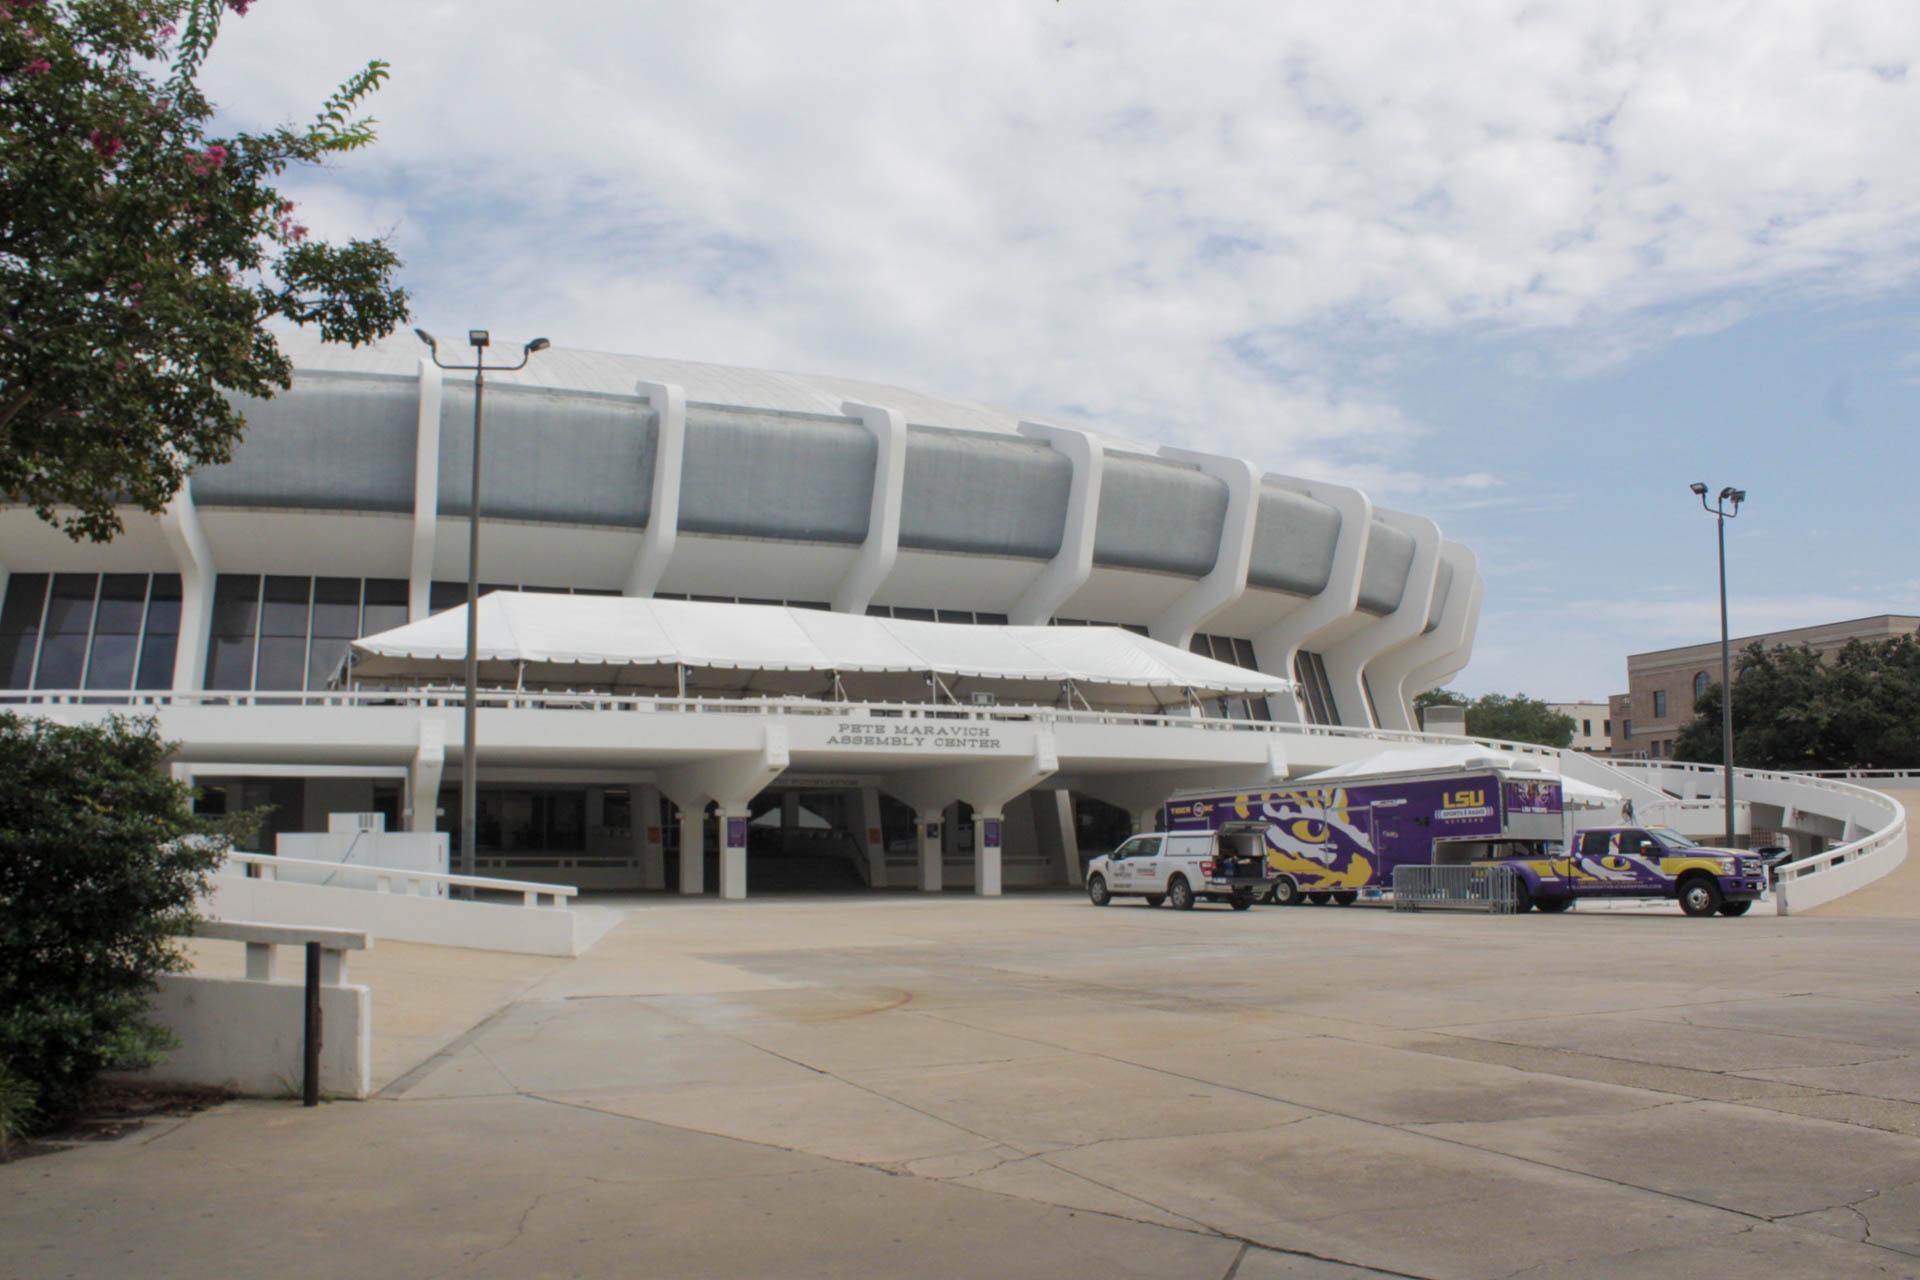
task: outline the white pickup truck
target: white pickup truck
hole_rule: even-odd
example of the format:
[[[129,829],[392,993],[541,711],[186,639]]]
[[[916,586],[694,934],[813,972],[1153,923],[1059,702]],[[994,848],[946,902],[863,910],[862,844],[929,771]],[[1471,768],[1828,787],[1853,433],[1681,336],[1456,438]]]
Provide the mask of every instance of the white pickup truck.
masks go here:
[[[1143,897],[1150,907],[1170,903],[1175,909],[1190,910],[1197,900],[1225,901],[1235,910],[1246,910],[1271,887],[1264,852],[1256,831],[1241,832],[1229,827],[1214,832],[1141,834],[1131,837],[1110,854],[1091,859],[1086,876],[1088,896],[1095,906],[1108,906],[1115,897]]]

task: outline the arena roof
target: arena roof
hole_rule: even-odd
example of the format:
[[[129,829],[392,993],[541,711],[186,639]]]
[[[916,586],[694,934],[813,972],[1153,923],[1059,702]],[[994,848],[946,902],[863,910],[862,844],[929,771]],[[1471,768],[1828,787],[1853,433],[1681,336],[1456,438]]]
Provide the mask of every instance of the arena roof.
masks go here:
[[[793,373],[666,358],[589,351],[555,346],[534,357],[524,371],[488,375],[488,383],[631,397],[639,380],[681,385],[690,402],[840,416],[846,401],[882,404],[900,411],[909,423],[1012,434],[1030,416],[975,401],[942,397],[901,387],[836,376]],[[356,348],[340,343],[325,343],[307,330],[275,331],[275,338],[300,372],[415,376],[426,348],[410,336],[396,336]],[[1120,438],[1073,420],[1070,424],[1094,431],[1109,447],[1153,453],[1153,446]],[[469,359],[471,352],[448,336],[446,354],[450,361]],[[500,359],[512,359],[519,341],[495,343]],[[458,381],[458,371],[445,375]]]
[[[988,693],[1001,702],[1047,705],[1060,701],[1069,686],[1076,705],[1130,708],[1183,706],[1196,699],[1284,693],[1292,682],[1199,656],[1119,628],[974,625],[913,621],[794,608],[619,597],[492,592],[479,600],[478,650],[481,679],[489,684],[697,694],[811,694],[884,701],[927,701],[930,674],[956,700]],[[360,681],[413,684],[461,678],[466,648],[465,606],[354,642],[353,677]]]

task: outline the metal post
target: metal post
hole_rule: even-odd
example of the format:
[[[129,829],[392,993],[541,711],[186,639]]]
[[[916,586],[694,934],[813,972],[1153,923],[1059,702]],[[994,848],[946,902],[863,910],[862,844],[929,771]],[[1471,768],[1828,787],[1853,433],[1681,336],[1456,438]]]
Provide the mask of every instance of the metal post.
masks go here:
[[[303,1106],[316,1107],[319,1101],[319,1074],[322,1031],[321,994],[321,944],[309,941],[305,946],[305,1022],[303,1076]]]
[[[1722,717],[1726,847],[1734,848],[1736,820],[1735,815],[1734,748],[1732,710],[1732,691],[1725,555],[1725,515],[1719,515],[1716,521],[1718,535],[1722,665]]]
[[[467,588],[467,629],[465,663],[465,695],[461,814],[461,846],[460,869],[463,874],[474,875],[476,866],[477,788],[478,761],[477,720],[478,563],[479,557],[484,381],[484,368],[475,367],[475,388]],[[472,897],[471,887],[463,889],[461,896]]]

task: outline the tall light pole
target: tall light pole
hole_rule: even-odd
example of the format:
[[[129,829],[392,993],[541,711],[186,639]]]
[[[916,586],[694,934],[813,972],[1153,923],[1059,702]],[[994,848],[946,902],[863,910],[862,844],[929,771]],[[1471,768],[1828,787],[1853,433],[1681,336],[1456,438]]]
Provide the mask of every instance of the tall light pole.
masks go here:
[[[467,338],[476,355],[471,365],[443,363],[434,336],[422,328],[414,331],[429,349],[435,366],[446,370],[471,371],[474,375],[474,407],[468,552],[464,727],[462,766],[460,873],[474,875],[476,860],[477,792],[477,708],[478,576],[481,491],[484,373],[491,371],[515,371],[525,367],[532,355],[550,347],[547,338],[537,338],[525,344],[519,362],[511,365],[486,365],[484,354],[491,341],[487,330],[470,330]]]
[[[1722,724],[1725,804],[1725,838],[1727,847],[1733,847],[1735,840],[1735,797],[1731,667],[1726,578],[1725,521],[1737,517],[1739,508],[1747,496],[1745,491],[1729,486],[1720,491],[1713,506],[1707,502],[1708,486],[1702,482],[1695,482],[1689,488],[1699,499],[1704,510],[1715,517],[1717,530],[1721,631],[1722,683]]]

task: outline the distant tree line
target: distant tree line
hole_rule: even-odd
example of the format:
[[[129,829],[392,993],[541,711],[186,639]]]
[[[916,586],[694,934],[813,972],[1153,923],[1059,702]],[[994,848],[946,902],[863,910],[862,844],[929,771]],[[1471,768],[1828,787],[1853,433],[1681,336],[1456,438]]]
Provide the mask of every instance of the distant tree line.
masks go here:
[[[1457,706],[1465,709],[1466,732],[1469,736],[1538,744],[1553,747],[1568,747],[1571,743],[1576,725],[1573,717],[1554,711],[1548,704],[1523,694],[1510,695],[1490,693],[1473,700],[1451,690],[1437,689],[1420,693],[1414,700],[1417,716],[1432,706]]]
[[[1901,636],[1877,641],[1852,640],[1830,662],[1806,646],[1764,648],[1756,643],[1738,655],[1733,676],[1734,761],[1738,766],[1785,770],[1920,769],[1920,638]],[[1697,700],[1695,717],[1676,738],[1675,757],[1683,761],[1718,763],[1722,760],[1722,690],[1716,682]]]

